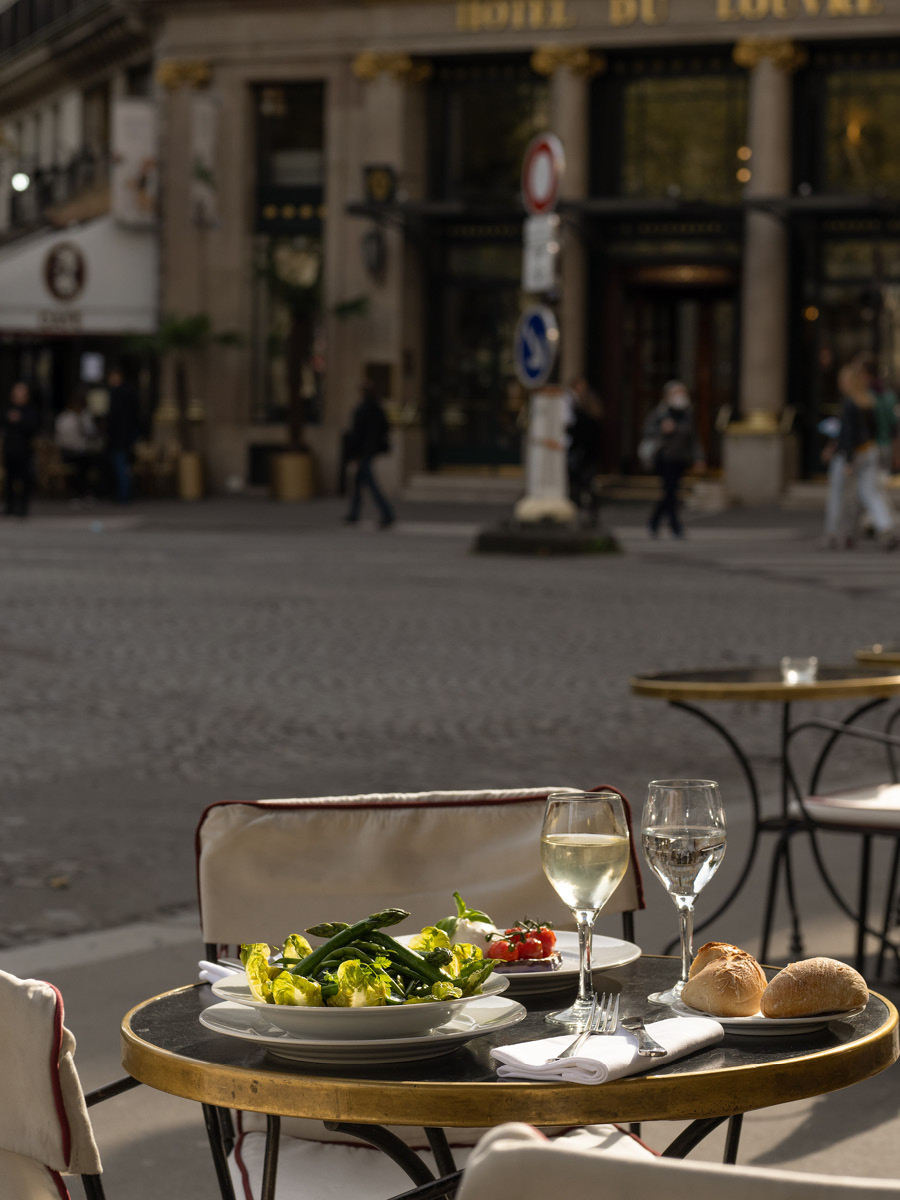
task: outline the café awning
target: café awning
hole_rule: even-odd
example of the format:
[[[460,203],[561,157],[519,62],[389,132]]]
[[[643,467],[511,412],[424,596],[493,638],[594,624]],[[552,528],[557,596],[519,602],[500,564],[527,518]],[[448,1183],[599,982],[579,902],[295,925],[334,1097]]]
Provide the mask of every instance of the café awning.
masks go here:
[[[74,227],[40,233],[17,241],[0,250],[0,333],[71,335],[87,334],[112,335],[153,332],[157,326],[158,247],[156,231],[123,227],[107,215]]]

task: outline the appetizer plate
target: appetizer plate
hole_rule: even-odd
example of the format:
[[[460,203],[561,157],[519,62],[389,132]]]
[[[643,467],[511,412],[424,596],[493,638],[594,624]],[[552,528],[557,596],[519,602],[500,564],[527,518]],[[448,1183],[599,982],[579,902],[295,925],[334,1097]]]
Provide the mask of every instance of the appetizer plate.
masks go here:
[[[506,978],[509,982],[510,996],[524,994],[533,995],[556,993],[572,989],[577,986],[579,967],[578,934],[570,931],[557,931],[556,949],[562,955],[562,964],[555,969],[546,968],[505,974],[495,970],[493,978]],[[612,937],[594,935],[592,942],[592,974],[623,966],[638,959],[642,953],[640,947],[633,943]],[[406,943],[415,935],[409,935],[396,940]]]
[[[791,1018],[769,1018],[760,1013],[743,1017],[724,1017],[700,1011],[689,1006],[682,1001],[678,1001],[669,1006],[677,1015],[711,1017],[723,1026],[727,1034],[732,1035],[771,1037],[786,1036],[815,1032],[826,1028],[831,1022],[855,1016],[865,1011],[865,1004],[851,1010]]]
[[[348,1008],[324,1006],[308,1007],[268,1004],[254,999],[245,976],[241,973],[214,982],[210,987],[218,999],[244,1005],[260,1013],[267,1022],[305,1039],[369,1039],[413,1037],[436,1029],[483,996],[492,996],[503,992],[510,986],[508,977],[492,974],[485,982],[480,996],[413,1004]]]
[[[274,1026],[247,1005],[230,1002],[216,1003],[200,1013],[200,1023],[211,1031],[254,1043],[274,1055],[291,1060],[330,1066],[361,1066],[412,1061],[432,1058],[451,1053],[472,1039],[496,1032],[521,1021],[526,1015],[525,1006],[498,994],[471,1000],[464,1009],[432,1031],[410,1037],[338,1040],[302,1037]]]

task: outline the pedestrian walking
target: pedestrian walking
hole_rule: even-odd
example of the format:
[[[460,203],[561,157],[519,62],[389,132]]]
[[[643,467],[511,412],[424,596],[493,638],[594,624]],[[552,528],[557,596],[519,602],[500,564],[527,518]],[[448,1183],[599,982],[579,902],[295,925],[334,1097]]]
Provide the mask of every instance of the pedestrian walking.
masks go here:
[[[374,470],[374,459],[390,450],[389,423],[384,409],[374,388],[369,383],[363,386],[361,401],[355,409],[347,443],[348,460],[356,466],[350,510],[344,520],[348,523],[356,523],[360,517],[363,487],[368,488],[380,513],[379,527],[388,529],[395,521],[394,510],[380,489]]]
[[[648,527],[651,536],[657,537],[662,519],[666,518],[676,539],[684,536],[679,510],[678,491],[683,474],[692,467],[701,470],[705,469],[704,453],[697,434],[690,398],[686,385],[679,380],[672,380],[665,384],[660,402],[647,418],[639,451],[643,461],[651,462],[661,481],[661,496],[650,516]]]
[[[133,387],[125,382],[121,370],[115,368],[108,374],[109,402],[106,423],[106,447],[113,481],[114,497],[119,503],[128,503],[133,497],[132,466],[135,446],[140,436],[140,418],[138,397]]]
[[[567,440],[567,465],[569,497],[579,511],[588,513],[592,524],[596,524],[599,510],[599,500],[594,481],[599,468],[602,454],[602,404],[583,375],[572,381],[567,393],[569,403],[566,426]]]
[[[863,359],[858,356],[839,371],[838,384],[842,395],[841,424],[836,453],[843,458],[845,485],[851,476],[855,477],[856,497],[870,521],[883,547],[889,550],[897,546],[893,516],[881,479],[881,460],[878,442],[878,414],[876,396],[869,386],[870,378]],[[845,548],[853,545],[855,523],[845,519],[844,528],[838,539]]]
[[[14,384],[10,393],[10,398],[2,417],[5,514],[25,518],[28,514],[34,479],[34,466],[33,445],[38,426],[38,415],[31,402],[28,385],[21,381]]]

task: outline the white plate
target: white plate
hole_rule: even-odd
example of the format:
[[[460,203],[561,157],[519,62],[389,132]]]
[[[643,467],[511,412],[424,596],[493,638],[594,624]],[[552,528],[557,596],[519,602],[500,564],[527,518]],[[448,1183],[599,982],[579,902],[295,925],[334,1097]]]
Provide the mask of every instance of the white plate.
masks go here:
[[[743,1017],[724,1017],[702,1012],[689,1006],[682,1001],[677,1001],[670,1006],[675,1013],[685,1016],[700,1016],[711,1017],[722,1025],[728,1034],[752,1036],[787,1036],[818,1031],[827,1027],[830,1022],[853,1017],[865,1011],[865,1004],[852,1010],[792,1018],[769,1018],[760,1013]]]
[[[327,1006],[308,1007],[268,1004],[253,998],[244,973],[213,982],[211,988],[217,999],[245,1005],[261,1013],[267,1022],[304,1038],[333,1039],[368,1039],[410,1037],[430,1031],[444,1024],[479,997],[468,997],[417,1004],[345,1008]],[[509,977],[492,975],[484,982],[482,996],[498,995],[509,987]]]
[[[343,1040],[305,1039],[272,1025],[249,1006],[230,1002],[217,1003],[202,1011],[199,1018],[202,1025],[214,1032],[253,1042],[276,1056],[321,1065],[363,1065],[401,1062],[432,1058],[451,1053],[470,1040],[515,1025],[527,1015],[524,1006],[501,995],[472,999],[465,1009],[431,1032],[412,1037]]]
[[[578,934],[570,931],[558,931],[556,949],[562,954],[562,965],[555,970],[549,969],[501,975],[510,980],[510,994],[536,994],[557,992],[573,988],[577,983],[579,964]],[[596,934],[592,941],[592,974],[622,966],[637,960],[641,954],[641,948],[632,942]]]

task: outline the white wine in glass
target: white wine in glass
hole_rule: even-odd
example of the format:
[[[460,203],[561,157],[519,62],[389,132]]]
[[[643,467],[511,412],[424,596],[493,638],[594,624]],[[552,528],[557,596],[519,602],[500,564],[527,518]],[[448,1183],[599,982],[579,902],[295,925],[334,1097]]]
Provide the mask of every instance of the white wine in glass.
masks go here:
[[[716,872],[724,857],[726,848],[725,817],[717,783],[705,780],[661,780],[650,783],[642,820],[641,839],[645,858],[676,904],[680,919],[682,967],[680,979],[671,988],[647,997],[654,1004],[669,1005],[678,999],[687,980],[692,956],[693,915],[695,899]]]
[[[570,1008],[548,1015],[547,1020],[580,1029],[587,1020],[594,996],[590,964],[592,929],[598,913],[611,897],[626,871],[630,854],[629,831],[622,799],[615,792],[563,793],[548,795],[541,837],[541,859],[544,873],[564,903],[574,912],[579,936],[579,985],[577,998]]]

